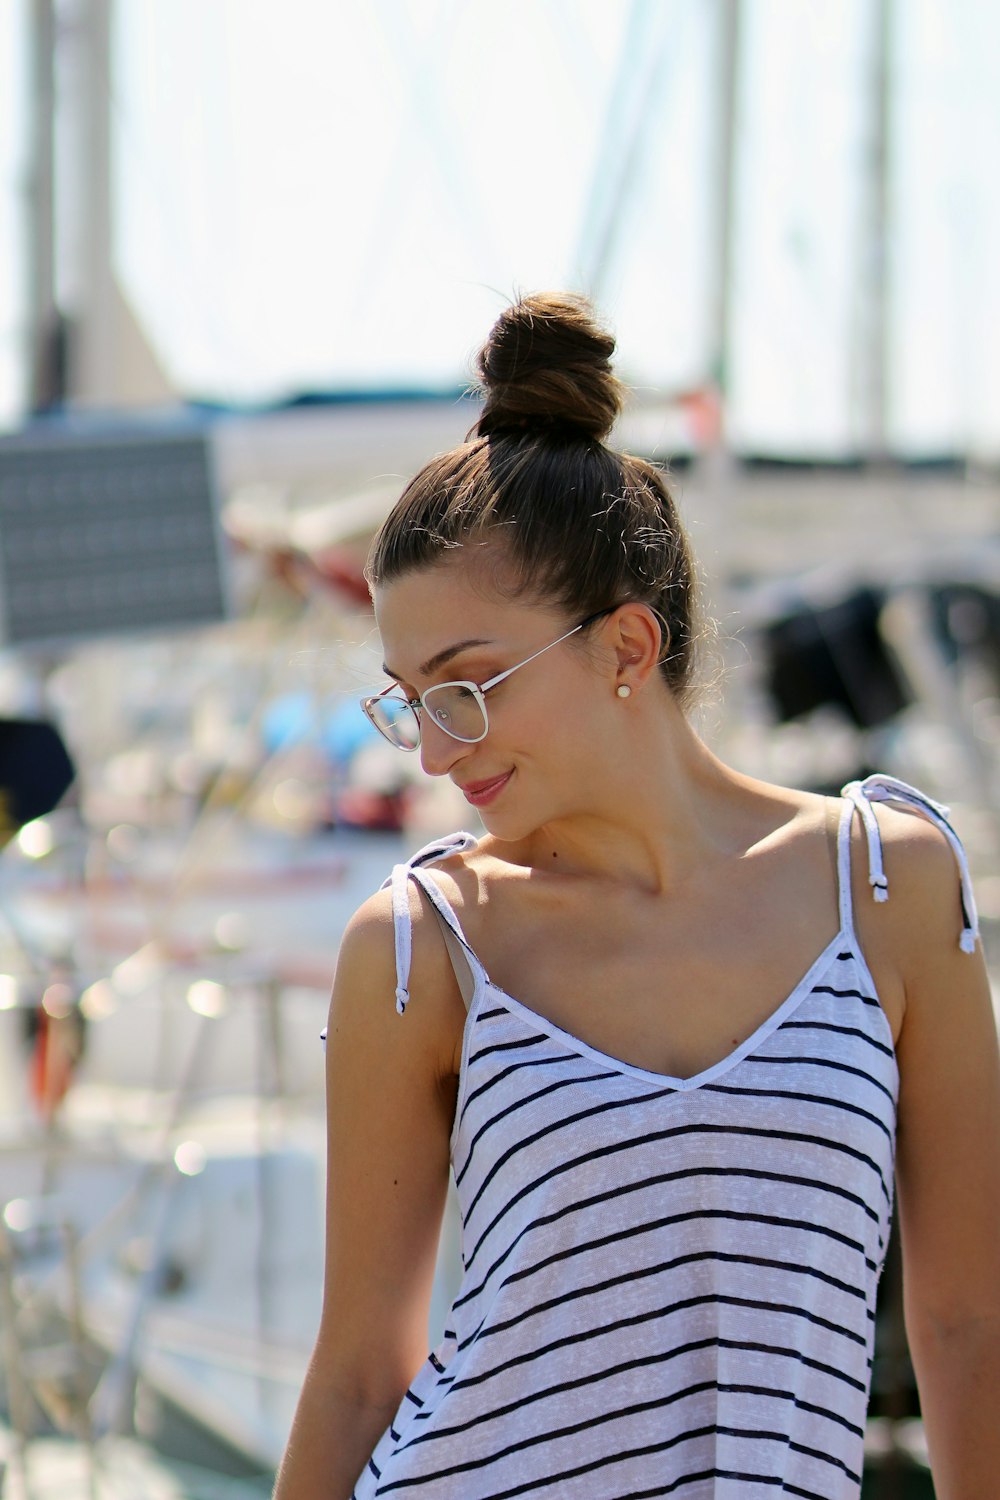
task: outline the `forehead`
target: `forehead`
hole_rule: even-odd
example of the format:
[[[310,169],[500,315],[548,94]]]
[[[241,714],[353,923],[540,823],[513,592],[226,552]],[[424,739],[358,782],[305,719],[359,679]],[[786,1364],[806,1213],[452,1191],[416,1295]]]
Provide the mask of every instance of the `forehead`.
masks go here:
[[[410,572],[375,588],[373,597],[376,616],[381,631],[398,629],[401,624],[412,630],[433,628],[454,618],[494,620],[510,612],[510,601],[505,601],[482,578],[473,579],[468,568],[449,563]]]
[[[539,630],[561,622],[561,613],[541,604],[503,597],[480,573],[449,559],[440,565],[410,573],[374,589],[374,606],[386,664],[402,675],[414,675],[422,663],[462,641],[478,640],[513,646],[522,640],[533,641]]]

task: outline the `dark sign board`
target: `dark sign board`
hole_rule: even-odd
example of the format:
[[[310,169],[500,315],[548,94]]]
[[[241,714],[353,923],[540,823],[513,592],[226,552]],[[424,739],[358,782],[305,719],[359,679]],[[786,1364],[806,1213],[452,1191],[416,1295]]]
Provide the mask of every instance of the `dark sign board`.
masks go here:
[[[222,619],[227,612],[223,541],[219,528],[207,431],[54,431],[29,432],[0,440],[0,645],[66,644],[89,637],[200,624]]]

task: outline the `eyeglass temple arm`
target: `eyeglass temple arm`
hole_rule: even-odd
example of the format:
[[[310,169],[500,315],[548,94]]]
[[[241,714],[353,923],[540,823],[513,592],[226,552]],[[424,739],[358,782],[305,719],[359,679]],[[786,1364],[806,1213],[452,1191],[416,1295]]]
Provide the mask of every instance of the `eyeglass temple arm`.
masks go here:
[[[478,691],[484,693],[504,680],[518,670],[594,621],[611,612],[619,606],[610,606],[592,614],[555,640],[549,643],[520,662],[493,677],[485,683],[478,685]],[[393,692],[398,689],[409,707],[422,706],[422,700],[420,696],[412,700],[406,697],[405,692],[397,680],[363,702],[372,702]],[[440,684],[446,686],[453,684]]]
[[[557,639],[551,642],[517,664],[480,685],[479,692],[484,693],[500,683],[521,667],[529,663],[545,652],[551,649],[603,615],[610,613],[618,606],[612,606],[589,616]]]
[[[370,695],[361,700],[363,707],[397,691],[401,693],[402,701],[412,708],[420,703],[419,698],[411,700],[407,697],[398,680],[390,683],[376,694]]]

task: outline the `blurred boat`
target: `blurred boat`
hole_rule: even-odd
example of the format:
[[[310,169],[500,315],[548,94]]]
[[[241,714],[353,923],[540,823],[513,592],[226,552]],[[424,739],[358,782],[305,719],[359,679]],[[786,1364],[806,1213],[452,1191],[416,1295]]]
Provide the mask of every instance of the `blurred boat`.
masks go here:
[[[13,914],[28,951],[90,952],[93,974],[63,967],[61,979],[20,972],[16,1003],[0,1012],[3,1111],[0,1165],[13,1346],[5,1381],[8,1409],[19,1378],[23,1431],[72,1426],[84,1410],[98,1433],[141,1433],[157,1442],[180,1415],[259,1472],[275,1467],[282,1450],[318,1321],[322,1281],[324,1164],[322,1028],[339,935],[349,914],[380,881],[406,843],[398,835],[318,834],[292,867],[275,863],[273,843],[242,832],[230,872],[239,875],[239,913],[223,870],[195,885],[153,939],[142,932],[143,902],[127,885],[103,894],[100,907],[115,906],[112,925],[86,934],[75,924],[93,919],[87,896],[34,874],[4,911]],[[47,1016],[54,1037],[71,1016],[84,1027],[71,1081],[56,1100],[32,1091],[30,1060],[39,1044],[26,1022],[36,1011]],[[123,957],[108,963],[116,938]]]
[[[292,523],[270,495],[270,530],[244,492],[227,519],[238,571],[238,616],[190,631],[94,638],[47,653],[0,657],[0,701],[55,714],[80,774],[56,812],[14,822],[0,865],[0,1236],[6,1316],[1,1405],[33,1454],[48,1433],[93,1447],[130,1435],[206,1456],[206,1466],[240,1476],[270,1473],[280,1457],[320,1315],[324,1159],[322,1030],[340,935],[349,916],[406,850],[424,841],[422,818],[439,825],[412,761],[375,742],[355,699],[379,674],[360,566],[378,511],[389,499],[293,507]],[[437,1292],[433,1317],[443,1321],[446,1291]]]

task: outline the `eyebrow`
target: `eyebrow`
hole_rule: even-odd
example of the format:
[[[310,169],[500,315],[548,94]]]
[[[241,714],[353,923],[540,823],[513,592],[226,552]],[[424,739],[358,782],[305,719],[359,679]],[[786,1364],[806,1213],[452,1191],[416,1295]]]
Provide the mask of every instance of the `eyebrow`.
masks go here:
[[[449,661],[463,652],[474,647],[496,644],[493,640],[482,638],[469,638],[448,647],[434,655],[421,665],[418,672],[423,676],[430,676]],[[383,671],[396,681],[400,681],[400,674],[395,673],[389,666],[383,663]]]

